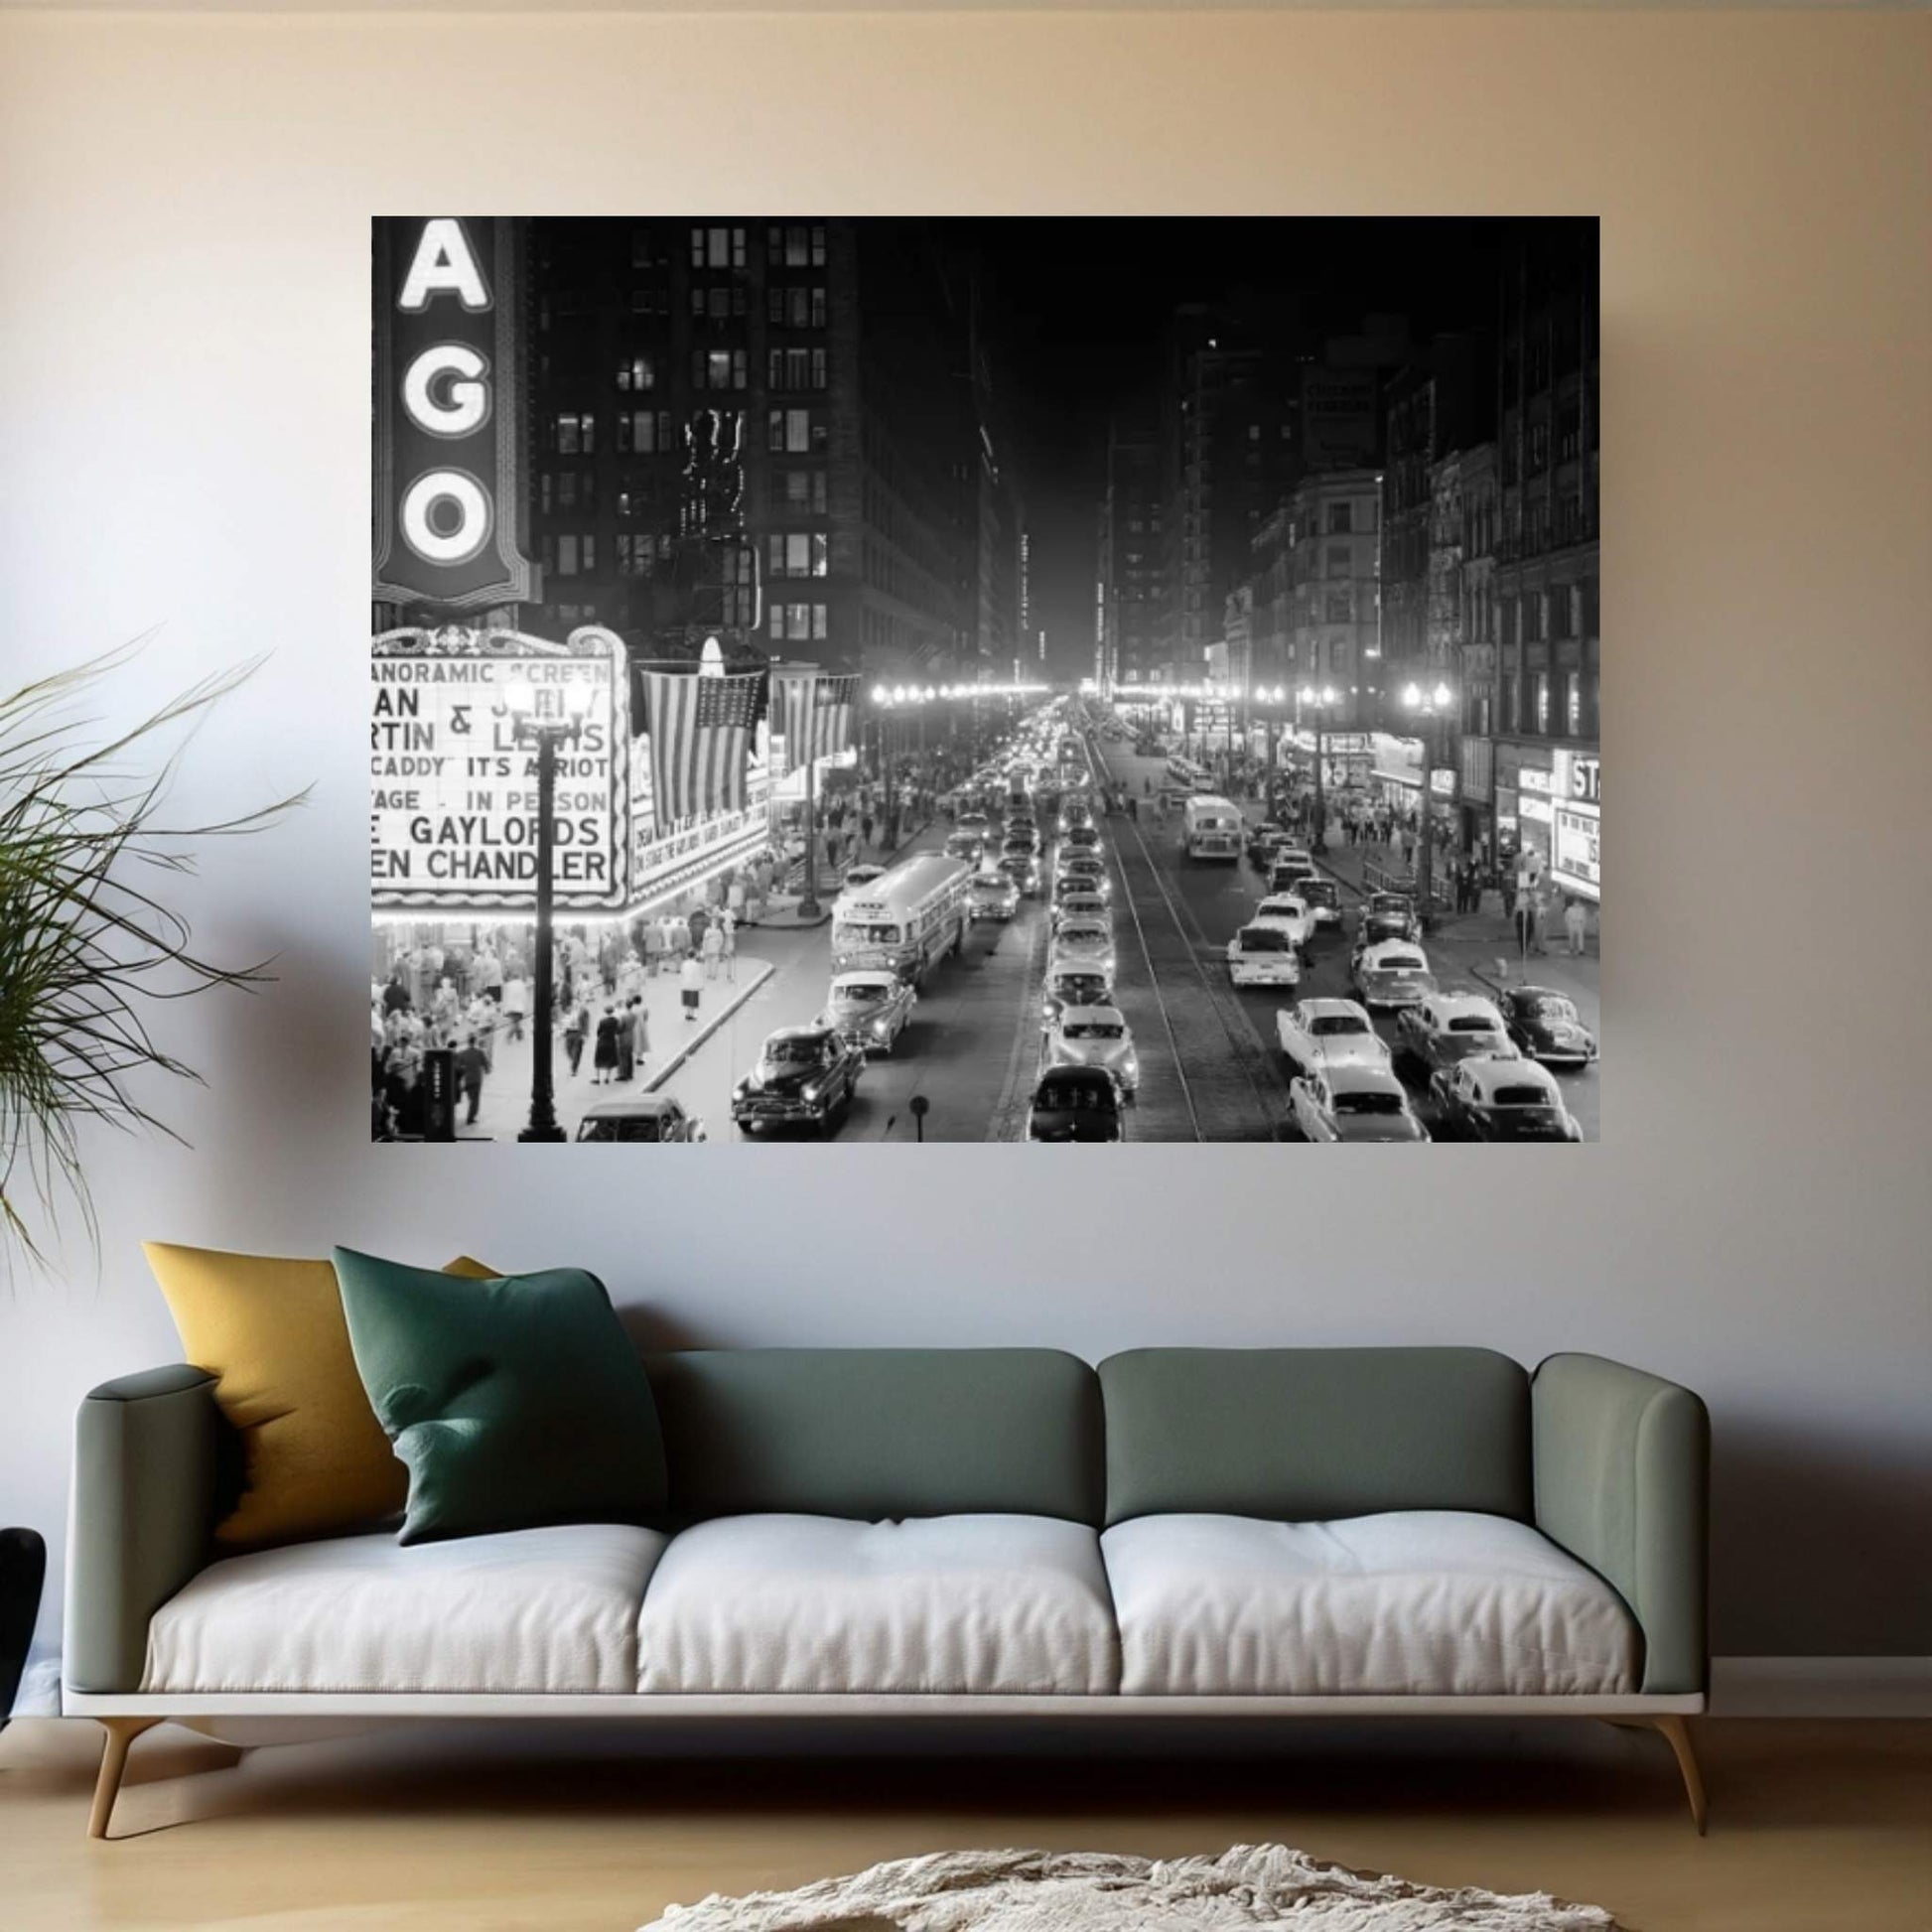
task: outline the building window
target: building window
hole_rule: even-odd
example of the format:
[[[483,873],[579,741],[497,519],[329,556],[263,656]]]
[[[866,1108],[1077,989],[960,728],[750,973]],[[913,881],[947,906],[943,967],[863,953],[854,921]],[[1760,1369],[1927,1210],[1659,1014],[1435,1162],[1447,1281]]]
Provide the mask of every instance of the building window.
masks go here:
[[[669,290],[665,285],[634,286],[629,293],[629,307],[631,315],[646,316],[669,316]]]
[[[743,270],[746,266],[746,229],[741,226],[695,226],[690,230],[692,267]]]
[[[1551,708],[1550,678],[1547,673],[1539,672],[1534,674],[1533,681],[1535,716],[1535,730],[1539,735],[1549,736]]]
[[[775,285],[769,288],[767,296],[767,320],[774,326],[796,329],[823,329],[826,325],[826,289],[821,285]]]
[[[575,533],[559,533],[556,538],[554,569],[556,575],[566,577],[576,575],[579,567],[578,538]]]
[[[1583,730],[1583,677],[1579,674],[1566,677],[1566,731],[1571,738],[1581,737]]]
[[[1353,620],[1352,599],[1349,589],[1327,591],[1324,606],[1324,621],[1331,622],[1349,622]]]
[[[823,533],[781,533],[768,537],[768,568],[772,577],[825,577],[828,569],[828,539]]]
[[[707,350],[699,349],[692,353],[692,385],[699,390],[742,390],[748,385],[748,357],[745,349],[727,349]]]
[[[1352,504],[1348,502],[1335,502],[1327,505],[1326,529],[1328,534],[1343,534],[1351,532]]]
[[[654,248],[652,230],[647,226],[638,225],[631,229],[631,267],[644,268],[657,265],[659,259]]]
[[[817,469],[790,468],[773,471],[771,488],[773,504],[794,512],[821,515],[828,514],[827,472]]]
[[[620,453],[634,454],[654,454],[667,452],[672,448],[671,419],[669,411],[637,411],[621,413],[617,420],[617,448]]]
[[[1522,731],[1522,692],[1520,675],[1513,673],[1505,679],[1505,699],[1506,728],[1513,733]]]
[[[821,603],[772,603],[767,616],[768,633],[773,640],[804,641],[824,640],[827,635],[827,607]]]
[[[1330,578],[1345,578],[1351,576],[1353,562],[1351,548],[1346,545],[1329,545],[1325,552],[1325,575]]]
[[[824,348],[771,348],[767,355],[767,385],[774,390],[825,389],[827,374],[827,354]]]
[[[596,505],[596,477],[590,473],[567,470],[558,474],[556,482],[556,506],[561,509],[594,509]]]
[[[566,413],[555,416],[551,425],[553,450],[559,455],[594,454],[596,416],[591,413]]]
[[[617,387],[621,392],[647,391],[656,387],[656,372],[653,358],[646,355],[635,355],[619,364],[617,375]]]
[[[770,409],[767,418],[767,447],[772,453],[793,454],[822,454],[827,446],[827,428],[817,413],[808,409]]]
[[[822,224],[791,224],[769,226],[767,238],[767,251],[772,264],[782,263],[787,268],[824,267],[826,259],[826,227]]]
[[[620,575],[637,577],[649,575],[657,541],[648,534],[620,533],[616,539],[616,553],[617,568]]]

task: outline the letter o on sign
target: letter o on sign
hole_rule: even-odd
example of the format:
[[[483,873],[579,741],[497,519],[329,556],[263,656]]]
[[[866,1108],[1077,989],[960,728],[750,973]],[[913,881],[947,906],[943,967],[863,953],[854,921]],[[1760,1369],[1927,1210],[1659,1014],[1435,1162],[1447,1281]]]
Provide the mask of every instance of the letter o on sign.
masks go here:
[[[445,469],[426,473],[411,482],[400,503],[400,525],[405,540],[417,555],[433,565],[448,566],[465,563],[480,553],[489,538],[492,518],[489,496],[478,479],[466,472]]]

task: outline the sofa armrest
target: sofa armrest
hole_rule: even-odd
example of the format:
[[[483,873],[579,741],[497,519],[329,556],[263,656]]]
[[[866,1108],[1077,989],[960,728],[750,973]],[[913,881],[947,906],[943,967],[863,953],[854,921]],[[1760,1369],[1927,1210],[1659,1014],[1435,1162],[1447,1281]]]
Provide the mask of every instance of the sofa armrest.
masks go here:
[[[1708,1678],[1707,1596],[1709,1422],[1704,1403],[1686,1388],[1603,1358],[1566,1353],[1542,1362],[1531,1383],[1535,1521],[1545,1535],[1601,1575],[1624,1597],[1646,1641],[1642,1689],[1646,1693],[1702,1693]]]
[[[149,1621],[154,1611],[205,1566],[219,1511],[228,1428],[213,1399],[214,1376],[203,1369],[176,1364],[115,1379],[92,1390],[77,1411],[67,1590],[64,1677],[68,1689],[94,1694],[137,1691],[144,1675]]]

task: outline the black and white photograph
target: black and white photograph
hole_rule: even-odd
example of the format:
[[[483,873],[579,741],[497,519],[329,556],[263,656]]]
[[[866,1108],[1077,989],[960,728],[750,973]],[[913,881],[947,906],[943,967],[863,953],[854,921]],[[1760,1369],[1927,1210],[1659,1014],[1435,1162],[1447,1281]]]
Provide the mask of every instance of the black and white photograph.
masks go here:
[[[379,1141],[1598,1141],[1601,1034],[1598,229],[1594,218],[690,218],[385,216],[372,223],[373,556],[370,661],[371,1137]]]

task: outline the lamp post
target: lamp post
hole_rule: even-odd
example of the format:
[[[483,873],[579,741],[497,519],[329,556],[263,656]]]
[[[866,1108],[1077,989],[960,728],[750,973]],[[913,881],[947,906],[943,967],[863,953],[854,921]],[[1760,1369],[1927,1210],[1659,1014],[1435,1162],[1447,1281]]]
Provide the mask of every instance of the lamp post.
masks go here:
[[[1422,749],[1422,804],[1417,877],[1419,914],[1427,929],[1431,916],[1431,881],[1434,839],[1433,806],[1433,772],[1436,760],[1436,736],[1449,716],[1456,695],[1447,683],[1440,681],[1428,688],[1412,682],[1402,690],[1403,706],[1419,720]]]
[[[1324,717],[1339,703],[1339,695],[1332,686],[1314,687],[1309,684],[1296,693],[1298,734],[1302,710],[1313,711],[1315,721],[1315,743],[1314,763],[1315,787],[1314,844],[1325,848],[1326,815],[1324,781],[1325,758],[1325,738]]]
[[[513,746],[535,745],[537,760],[538,796],[536,855],[536,912],[531,1088],[528,1122],[517,1138],[523,1142],[562,1142],[568,1139],[555,1114],[553,1068],[554,1021],[554,901],[553,849],[557,747],[576,743],[583,733],[590,693],[582,686],[546,687],[542,693],[520,679],[508,688],[500,711],[508,716]],[[562,716],[553,715],[551,705],[561,701]]]

